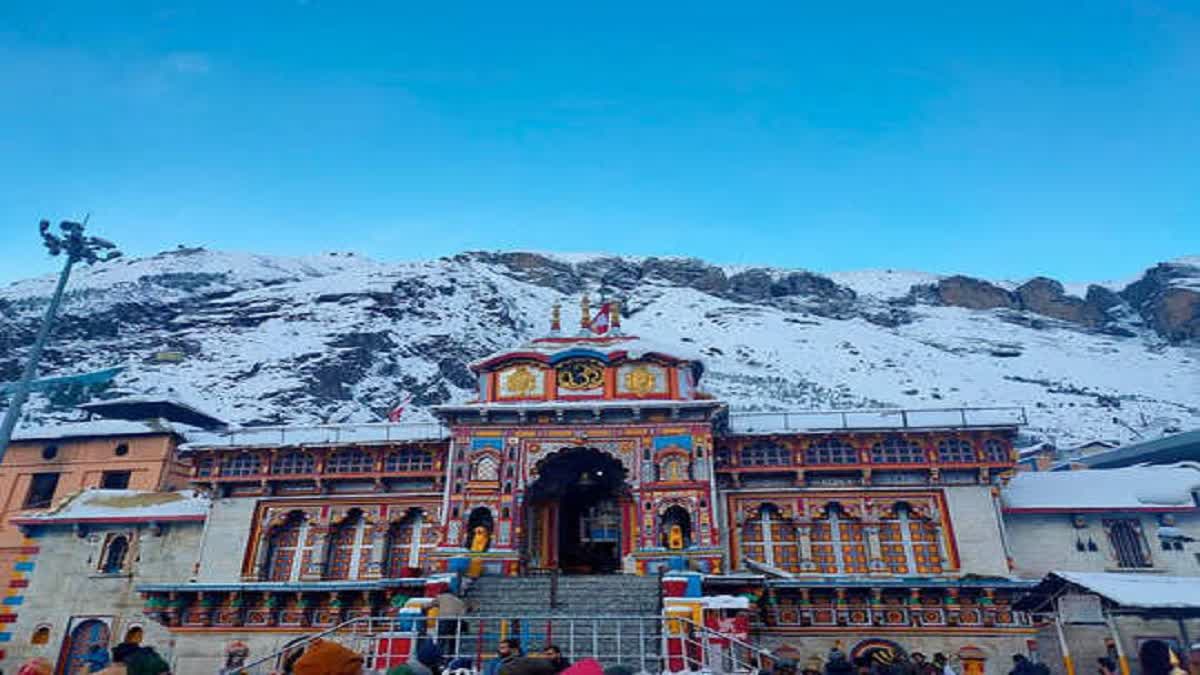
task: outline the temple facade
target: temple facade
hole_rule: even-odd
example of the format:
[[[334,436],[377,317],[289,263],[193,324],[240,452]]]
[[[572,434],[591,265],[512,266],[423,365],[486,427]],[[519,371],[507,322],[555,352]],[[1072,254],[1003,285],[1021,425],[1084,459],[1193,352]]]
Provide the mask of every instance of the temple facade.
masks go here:
[[[735,414],[703,389],[704,366],[699,357],[622,333],[619,308],[611,304],[598,316],[585,306],[579,328],[564,331],[556,310],[548,335],[472,363],[479,386],[476,400],[437,408],[438,423],[261,428],[190,434],[177,453],[191,470],[190,483],[212,499],[187,577],[137,582],[147,616],[169,630],[177,662],[207,669],[235,636],[261,656],[301,636],[357,616],[394,615],[438,573],[490,578],[554,573],[652,575],[667,570],[697,574],[704,594],[754,598],[752,639],[763,646],[804,645],[805,655],[838,646],[852,655],[882,645],[960,654],[969,673],[1002,672],[1010,654],[1030,651],[1035,631],[1028,616],[1014,609],[1015,597],[1032,584],[1016,578],[1001,516],[999,488],[1015,468],[1013,441],[1024,414],[1018,409]]]

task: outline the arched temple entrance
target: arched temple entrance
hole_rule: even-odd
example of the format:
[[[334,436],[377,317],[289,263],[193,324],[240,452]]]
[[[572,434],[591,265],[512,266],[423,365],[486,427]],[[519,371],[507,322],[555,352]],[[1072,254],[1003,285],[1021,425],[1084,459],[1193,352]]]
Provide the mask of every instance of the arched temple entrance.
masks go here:
[[[559,569],[566,573],[609,573],[619,571],[628,536],[624,523],[631,504],[630,490],[625,481],[625,470],[619,461],[610,455],[591,448],[574,448],[555,453],[537,465],[537,479],[528,490],[529,530],[526,545],[527,558],[534,569]]]

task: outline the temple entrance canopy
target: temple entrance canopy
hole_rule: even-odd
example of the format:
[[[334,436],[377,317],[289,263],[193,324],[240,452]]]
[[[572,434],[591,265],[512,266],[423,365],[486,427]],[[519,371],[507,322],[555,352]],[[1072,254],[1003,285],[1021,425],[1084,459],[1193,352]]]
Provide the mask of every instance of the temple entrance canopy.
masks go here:
[[[700,358],[623,332],[618,302],[605,300],[594,312],[586,296],[581,301],[579,331],[563,327],[558,307],[552,310],[549,335],[480,359],[469,366],[479,379],[476,400],[434,408],[453,436],[444,495],[442,541],[436,554],[449,570],[453,565],[486,574],[519,574],[523,571],[558,570],[570,573],[651,573],[672,565],[709,571],[721,568],[713,470],[713,423],[724,407],[699,387],[703,369]]]
[[[620,462],[610,455],[592,448],[578,447],[560,451],[541,461],[537,467],[537,478],[530,486],[528,493],[530,531],[527,543],[527,555],[534,568],[559,569],[568,573],[605,573],[619,571],[628,533],[623,531],[622,523],[631,503],[629,487],[625,481],[625,471]]]

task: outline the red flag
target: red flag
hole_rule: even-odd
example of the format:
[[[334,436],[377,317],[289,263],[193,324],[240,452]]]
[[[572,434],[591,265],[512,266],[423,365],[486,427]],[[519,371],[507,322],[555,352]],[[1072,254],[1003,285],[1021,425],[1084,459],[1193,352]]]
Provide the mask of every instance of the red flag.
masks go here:
[[[406,397],[388,413],[387,418],[390,423],[397,423],[403,414],[406,406],[411,400],[411,395]]]
[[[609,330],[610,310],[610,303],[603,303],[600,307],[597,313],[592,319],[589,326],[592,332],[598,334],[605,334]]]

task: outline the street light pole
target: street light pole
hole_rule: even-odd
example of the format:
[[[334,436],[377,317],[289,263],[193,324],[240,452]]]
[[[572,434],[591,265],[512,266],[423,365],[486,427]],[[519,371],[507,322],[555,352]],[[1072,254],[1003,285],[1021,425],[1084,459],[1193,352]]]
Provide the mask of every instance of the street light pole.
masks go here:
[[[73,265],[77,262],[89,264],[111,260],[121,255],[114,244],[103,239],[83,236],[84,223],[64,221],[59,225],[64,235],[58,236],[49,232],[50,222],[45,220],[40,222],[39,228],[44,244],[53,257],[65,251],[67,255],[54,292],[44,316],[21,378],[18,382],[0,427],[0,463],[2,463],[23,406],[26,400],[37,370],[37,366],[51,331]]]

